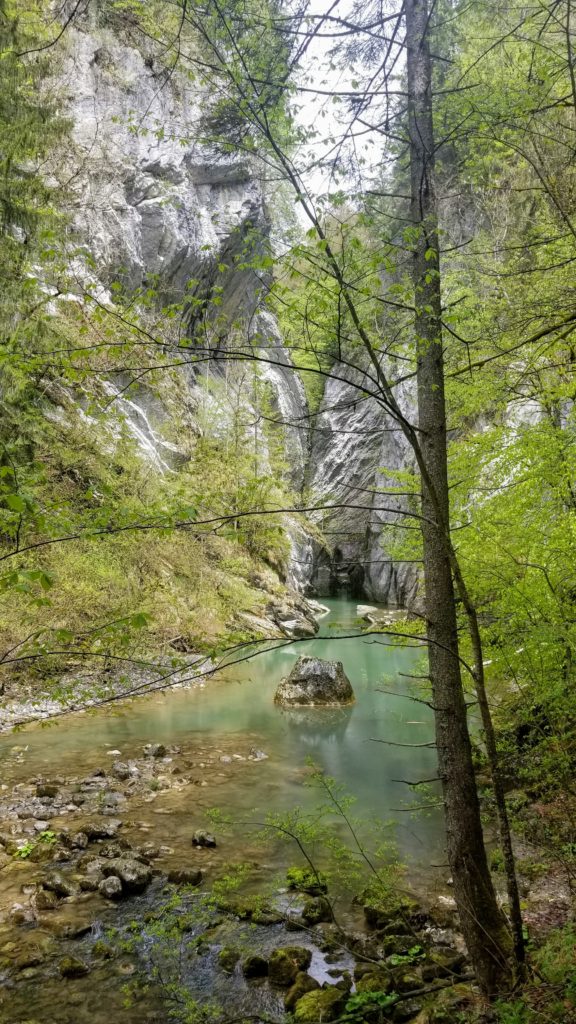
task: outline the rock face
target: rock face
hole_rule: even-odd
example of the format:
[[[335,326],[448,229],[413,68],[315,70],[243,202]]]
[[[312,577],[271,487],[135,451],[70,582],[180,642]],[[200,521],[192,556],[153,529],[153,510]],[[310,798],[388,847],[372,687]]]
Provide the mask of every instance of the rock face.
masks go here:
[[[311,589],[322,596],[345,588],[353,595],[410,607],[417,593],[417,573],[412,565],[393,564],[383,540],[395,515],[380,506],[401,507],[402,497],[381,500],[374,492],[411,463],[405,439],[375,400],[359,394],[356,378],[339,370],[339,380],[328,379],[324,401],[311,433],[305,391],[273,317],[260,299],[267,287],[260,273],[238,256],[268,237],[270,228],[263,174],[254,160],[243,155],[218,152],[199,138],[198,118],[211,102],[205,87],[176,73],[165,76],[161,53],[141,48],[94,4],[68,28],[59,79],[64,114],[73,121],[73,145],[63,164],[75,250],[71,278],[92,289],[100,302],[110,304],[117,280],[129,292],[155,283],[162,303],[190,301],[190,332],[216,326],[210,322],[210,297],[218,289],[217,329],[219,354],[227,347],[227,325],[245,324],[245,342],[257,356],[255,375],[268,394],[268,421],[279,420],[289,485],[296,495],[309,486],[313,503],[341,506],[318,521],[331,543],[325,548],[313,542],[298,518],[286,514],[284,524],[292,552],[287,582],[300,591]],[[214,358],[207,367],[182,371],[186,386],[168,402],[154,390],[117,372],[101,382],[104,394],[145,458],[161,473],[176,472],[191,455],[184,438],[225,430],[230,419],[235,378],[228,362]],[[251,439],[263,477],[269,470],[267,441],[261,430]],[[246,368],[241,365],[238,388],[249,410],[252,387],[245,384]],[[176,446],[169,438],[173,416],[183,424]],[[397,390],[403,405],[414,400]],[[352,509],[341,508],[345,502],[364,507]],[[217,388],[226,379],[225,395]]]
[[[275,702],[287,706],[323,706],[346,705],[353,703],[355,699],[351,684],[344,672],[342,663],[338,661],[326,661],[318,658],[303,656],[298,659],[288,677],[281,682],[275,694]]]
[[[349,371],[346,375],[349,379],[329,379],[312,435],[308,483],[312,505],[334,505],[334,511],[322,512],[319,522],[329,542],[326,548],[315,545],[309,572],[309,582],[313,591],[321,597],[345,590],[352,596],[404,607],[418,607],[418,573],[415,564],[394,562],[388,545],[397,538],[391,526],[398,521],[397,512],[406,507],[406,499],[400,495],[381,494],[386,490],[398,485],[397,472],[413,469],[413,457],[407,441],[398,426],[375,399],[361,395],[358,389],[362,379],[361,373]],[[415,399],[408,387],[396,389],[396,397],[410,420],[415,418]]]

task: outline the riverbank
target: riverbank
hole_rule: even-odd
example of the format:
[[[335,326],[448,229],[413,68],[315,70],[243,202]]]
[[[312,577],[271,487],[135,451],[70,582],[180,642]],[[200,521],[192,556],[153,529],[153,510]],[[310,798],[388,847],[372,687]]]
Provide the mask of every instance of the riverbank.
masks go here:
[[[52,720],[68,713],[93,709],[113,702],[167,690],[174,690],[201,685],[219,670],[219,662],[234,660],[229,656],[208,658],[204,655],[190,650],[180,637],[172,641],[173,652],[151,659],[121,657],[100,659],[98,654],[90,653],[74,667],[58,675],[45,676],[36,668],[33,673],[22,670],[15,672],[8,682],[2,681],[0,716],[0,734],[25,724]],[[241,626],[245,643],[288,640],[296,637],[313,639],[318,631],[318,619],[328,611],[327,607],[291,591],[275,592],[269,578],[263,576],[261,582],[268,602],[259,615],[242,611],[236,614],[236,627]]]

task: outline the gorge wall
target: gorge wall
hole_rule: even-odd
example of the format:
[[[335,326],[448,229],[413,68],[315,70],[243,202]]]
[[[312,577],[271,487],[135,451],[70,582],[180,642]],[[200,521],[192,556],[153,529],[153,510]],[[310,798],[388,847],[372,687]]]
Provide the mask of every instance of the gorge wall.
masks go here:
[[[193,327],[212,349],[226,349],[240,321],[257,356],[257,377],[267,388],[270,416],[290,425],[283,427],[284,460],[290,485],[297,497],[308,491],[307,503],[339,506],[313,518],[326,540],[313,541],[301,521],[287,515],[285,523],[292,551],[288,581],[298,589],[322,595],[349,590],[353,595],[404,606],[414,600],[417,579],[412,564],[395,562],[382,541],[395,515],[380,508],[400,508],[401,498],[383,498],[378,492],[394,472],[410,462],[404,439],[373,399],[359,400],[353,382],[328,380],[320,412],[310,432],[305,393],[273,318],[262,304],[263,273],[245,266],[236,257],[269,237],[269,204],[255,161],[220,152],[200,140],[198,124],[209,98],[199,86],[180,74],[168,75],[154,51],[143,49],[100,14],[96,5],[67,31],[59,82],[72,127],[72,148],[66,160],[67,203],[70,214],[70,270],[80,294],[87,288],[104,304],[113,304],[115,281],[127,291],[154,289],[163,303],[186,303],[185,329]],[[162,473],[175,472],[190,450],[189,438],[200,431],[218,436],[232,415],[213,381],[221,381],[257,413],[257,403],[244,376],[224,359],[181,369],[186,385],[175,398],[179,405],[179,435],[175,437],[172,411],[135,372],[113,373],[103,383],[114,416],[120,416],[145,457]],[[262,474],[268,472],[267,441],[256,424],[252,443],[258,448]],[[206,312],[218,294],[217,318]],[[169,329],[178,340],[178,325]]]

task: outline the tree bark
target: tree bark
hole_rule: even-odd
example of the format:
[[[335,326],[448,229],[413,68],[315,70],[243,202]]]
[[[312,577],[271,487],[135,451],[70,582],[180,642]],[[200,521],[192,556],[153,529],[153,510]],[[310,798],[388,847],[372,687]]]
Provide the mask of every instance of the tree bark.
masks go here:
[[[455,599],[450,553],[446,420],[441,313],[441,292],[437,203],[434,184],[434,144],[428,0],[405,0],[407,56],[412,232],[419,425],[422,462],[422,530],[429,667],[432,686],[439,771],[443,790],[448,858],[453,878],[455,896],[463,933],[479,984],[490,995],[510,981],[510,937],[503,914],[498,907],[485,852],[460,667]]]

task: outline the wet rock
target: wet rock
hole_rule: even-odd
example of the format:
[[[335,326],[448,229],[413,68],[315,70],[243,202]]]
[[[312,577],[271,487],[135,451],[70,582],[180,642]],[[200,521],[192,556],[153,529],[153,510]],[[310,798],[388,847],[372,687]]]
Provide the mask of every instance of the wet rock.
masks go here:
[[[314,925],[322,922],[331,921],[333,916],[331,906],[328,900],[325,896],[317,896],[306,900],[302,909],[302,918],[307,925]]]
[[[297,1024],[318,1024],[318,1022],[329,1022],[336,1021],[341,1014],[347,999],[347,995],[336,987],[332,986],[327,988],[309,992],[302,996],[295,1005],[294,1018]]]
[[[36,967],[46,960],[48,954],[48,950],[46,944],[43,946],[35,943],[26,946],[17,953],[14,964],[19,970],[24,970],[31,967]]]
[[[286,994],[284,1001],[285,1009],[289,1012],[293,1011],[298,1001],[307,993],[316,990],[320,988],[319,983],[312,977],[305,972],[299,972],[296,976],[295,981]]]
[[[192,845],[198,847],[213,848],[217,845],[215,837],[211,834],[203,830],[196,830],[192,837]]]
[[[88,974],[90,969],[87,964],[78,958],[73,956],[67,956],[62,959],[59,964],[59,971],[62,977],[67,978],[77,978]]]
[[[218,953],[218,961],[220,966],[225,972],[229,974],[233,973],[235,967],[240,958],[240,954],[237,950],[230,947],[225,947]]]
[[[111,772],[114,777],[122,781],[130,778],[132,774],[130,767],[125,762],[117,761],[112,764]]]
[[[48,782],[37,783],[36,790],[36,796],[40,798],[53,798],[57,796],[59,792],[59,787],[57,784]]]
[[[189,868],[169,869],[167,876],[169,882],[179,885],[190,885],[195,886],[199,885],[202,880],[202,873],[199,869]]]
[[[355,965],[353,974],[355,981],[358,981],[365,976],[373,973],[378,970],[377,966],[373,963],[364,963],[360,962]]]
[[[147,842],[138,847],[137,851],[140,856],[148,860],[152,860],[162,856],[163,850],[170,852],[169,848],[163,848],[151,842]]]
[[[78,894],[78,887],[75,883],[60,872],[55,871],[45,877],[42,882],[42,887],[46,890],[52,892],[61,897],[70,897]]]
[[[60,915],[51,917],[45,916],[39,917],[38,922],[39,926],[48,931],[58,938],[73,939],[78,939],[88,934],[92,929],[92,920],[89,918],[71,920],[66,918],[62,919]]]
[[[346,970],[342,972],[342,976],[339,981],[335,982],[335,987],[346,993],[347,995],[351,992],[353,983],[351,973]]]
[[[79,886],[82,892],[94,892],[98,891],[99,884],[101,880],[99,876],[96,875],[92,876],[80,876],[78,879]]]
[[[59,903],[57,895],[53,892],[41,889],[35,894],[33,902],[37,911],[47,911],[55,909],[58,907]]]
[[[258,906],[252,909],[251,917],[252,923],[264,926],[268,926],[279,923],[284,920],[284,915],[274,909],[274,908],[266,906]]]
[[[320,706],[347,705],[354,701],[354,694],[351,684],[344,672],[342,663],[338,661],[327,661],[314,657],[302,656],[297,661],[287,678],[280,683],[275,695],[275,702],[287,706]]]
[[[82,850],[87,848],[89,841],[87,834],[83,831],[79,831],[74,834],[64,831],[59,834],[59,839],[64,846],[69,848]]]
[[[294,946],[279,948],[273,951],[270,957],[268,971],[270,980],[273,984],[283,987],[291,986],[295,981],[298,973],[306,971],[310,965],[312,958],[311,951],[303,947]]]
[[[55,863],[64,863],[70,861],[72,856],[71,851],[61,845],[53,847],[46,847],[51,855],[51,860]],[[37,860],[36,856],[37,852],[41,854],[44,848],[38,846],[31,856],[32,859]],[[38,859],[46,859],[42,854]]]
[[[250,954],[242,961],[242,973],[247,979],[265,977],[268,973],[268,962],[264,957],[257,954]]]
[[[49,822],[45,820],[35,820],[33,823],[33,827],[34,831],[40,833],[49,830]]]
[[[97,888],[98,892],[106,899],[116,900],[121,898],[123,893],[123,886],[119,877],[113,875],[103,879],[98,883]]]
[[[105,862],[105,859],[95,856],[88,856],[79,860],[79,865],[87,875],[96,876],[102,872],[102,868]]]
[[[105,877],[115,876],[121,880],[123,893],[137,893],[143,891],[149,884],[152,878],[152,873],[149,867],[136,859],[125,857],[120,857],[109,860],[103,864],[102,871]]]
[[[89,841],[101,839],[111,839],[115,837],[122,824],[120,820],[110,819],[105,821],[101,820],[92,820],[84,824],[83,829],[84,833],[88,836]]]
[[[407,953],[410,948],[414,945],[414,940],[411,936],[391,935],[383,935],[380,939],[380,944],[378,948],[379,955],[383,957],[387,957],[391,955],[402,955]]]
[[[120,842],[114,842],[106,843],[99,848],[99,857],[109,859],[121,857],[125,855],[126,851],[130,849],[130,844],[124,840]]]
[[[115,791],[110,791],[105,794],[102,801],[103,810],[102,814],[109,810],[117,807],[126,802],[126,797],[123,793]]]
[[[12,924],[19,925],[25,925],[30,926],[35,924],[37,919],[36,914],[33,908],[19,903],[15,903],[10,910],[9,917]]]
[[[159,743],[152,744],[146,744],[143,749],[144,756],[150,758],[162,758],[166,756],[167,752],[166,745]]]
[[[111,946],[102,940],[97,940],[92,947],[92,951],[94,955],[101,959],[108,960],[113,959],[115,955],[115,951],[112,946]]]

